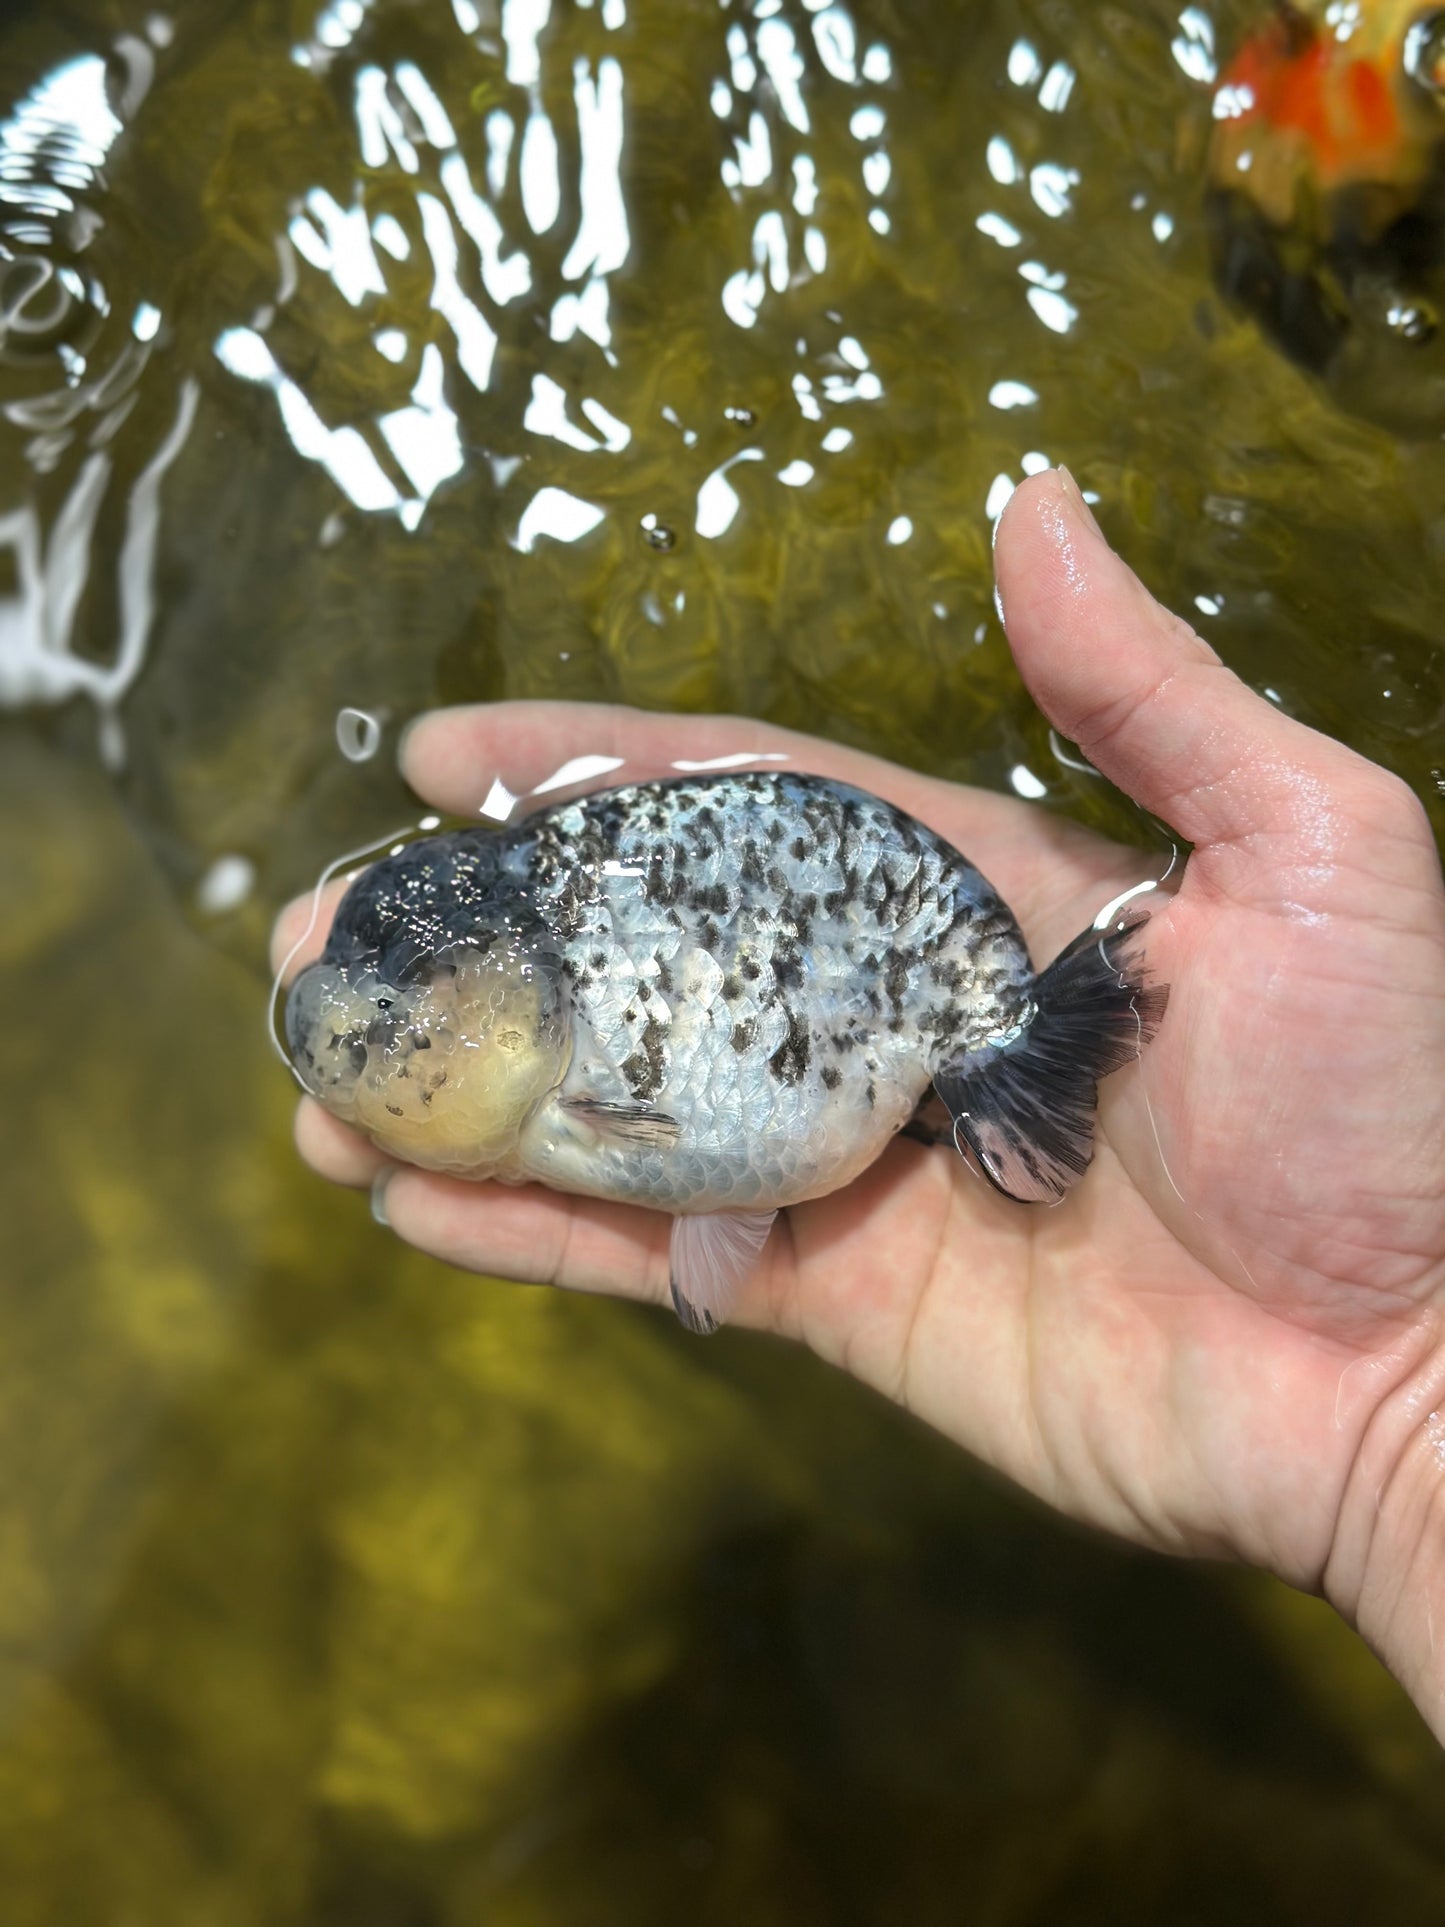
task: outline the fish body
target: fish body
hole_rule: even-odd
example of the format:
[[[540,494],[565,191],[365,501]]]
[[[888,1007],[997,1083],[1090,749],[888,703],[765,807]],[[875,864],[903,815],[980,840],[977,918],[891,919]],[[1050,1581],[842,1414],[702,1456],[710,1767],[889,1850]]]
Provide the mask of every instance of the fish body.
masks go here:
[[[876,797],[813,775],[749,772],[638,784],[544,810],[505,830],[464,829],[417,841],[363,873],[341,903],[322,960],[300,975],[288,999],[287,1036],[302,1082],[324,1105],[397,1157],[435,1169],[652,1206],[679,1221],[686,1272],[746,1223],[840,1188],[873,1162],[936,1084],[993,1181],[1019,1197],[1056,1198],[1086,1166],[1096,1077],[1135,1052],[1157,1015],[1156,999],[1124,970],[1125,933],[1089,940],[1067,968],[1104,998],[1052,1120],[991,1113],[984,1086],[1015,1073],[1040,1017],[1039,987],[1016,919],[980,872],[936,833]],[[679,1307],[706,1326],[727,1292],[674,1278]]]

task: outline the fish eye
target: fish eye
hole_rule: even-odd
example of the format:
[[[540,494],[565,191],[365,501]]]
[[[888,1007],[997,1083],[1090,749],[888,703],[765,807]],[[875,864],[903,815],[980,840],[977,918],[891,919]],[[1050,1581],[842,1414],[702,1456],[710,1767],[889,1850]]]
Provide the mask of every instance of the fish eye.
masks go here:
[[[1414,19],[1407,32],[1404,40],[1403,61],[1406,74],[1426,91],[1436,96],[1445,95],[1445,9],[1433,8]]]

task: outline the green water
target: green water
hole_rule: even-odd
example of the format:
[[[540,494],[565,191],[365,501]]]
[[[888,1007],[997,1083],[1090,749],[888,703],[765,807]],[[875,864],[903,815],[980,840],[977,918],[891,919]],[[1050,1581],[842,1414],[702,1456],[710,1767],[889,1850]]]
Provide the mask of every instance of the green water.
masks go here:
[[[1445,657],[1437,640],[1445,450],[1310,382],[1213,296],[1201,210],[1204,12],[1030,0],[815,8],[666,0],[494,4],[52,0],[6,10],[0,36],[0,147],[33,188],[0,208],[0,702],[0,971],[10,1072],[0,1129],[0,1918],[10,1927],[733,1921],[1437,1921],[1445,1910],[1445,1768],[1404,1699],[1326,1609],[1257,1579],[1136,1558],[1058,1524],[806,1358],[746,1337],[690,1344],[661,1317],[463,1278],[407,1254],[293,1160],[288,1085],[262,1037],[264,931],[275,906],[339,851],[417,815],[390,771],[399,725],[433,700],[542,694],[760,713],[1003,788],[1140,839],[1148,828],[1050,736],[1013,677],[990,597],[990,514],[1034,458],[1069,462],[1134,565],[1272,699],[1405,773],[1445,828]],[[342,709],[376,719],[375,755],[341,754]],[[1221,46],[1251,15],[1235,3],[1213,12]]]

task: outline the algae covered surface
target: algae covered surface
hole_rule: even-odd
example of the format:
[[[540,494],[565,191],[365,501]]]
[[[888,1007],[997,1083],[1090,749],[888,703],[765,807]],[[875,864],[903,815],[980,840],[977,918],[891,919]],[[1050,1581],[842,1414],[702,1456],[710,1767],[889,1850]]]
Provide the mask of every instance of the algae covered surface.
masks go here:
[[[391,772],[397,728],[435,700],[557,695],[762,714],[1030,797],[1141,842],[1156,837],[1034,713],[1012,672],[991,597],[990,522],[1023,472],[1066,460],[1131,562],[1273,701],[1399,769],[1445,822],[1440,440],[1384,430],[1283,360],[1210,286],[1200,173],[1214,61],[1253,16],[1245,6],[607,0],[193,0],[166,8],[49,0],[4,11],[0,47],[0,957],[12,1078],[0,1123],[0,1912],[8,1923],[357,1923],[974,1920],[1438,1920],[1445,1905],[1445,1769],[1404,1699],[1326,1609],[1257,1580],[1136,1558],[1056,1523],[805,1357],[735,1335],[699,1347],[658,1316],[470,1279],[409,1255],[293,1159],[289,1083],[264,1038],[264,930],[276,905],[329,859],[418,815]]]

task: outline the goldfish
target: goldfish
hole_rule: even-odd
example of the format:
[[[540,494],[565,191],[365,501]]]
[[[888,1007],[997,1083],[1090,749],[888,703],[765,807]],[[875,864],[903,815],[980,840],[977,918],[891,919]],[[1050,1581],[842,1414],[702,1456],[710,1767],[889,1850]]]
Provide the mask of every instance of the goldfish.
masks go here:
[[[1327,369],[1355,322],[1361,287],[1392,280],[1408,291],[1445,254],[1445,14],[1416,0],[1297,0],[1275,7],[1262,27],[1244,40],[1224,67],[1213,98],[1208,170],[1216,220],[1216,266],[1226,291],[1254,310],[1281,344],[1309,367]],[[1389,296],[1383,306],[1403,339],[1417,338],[1428,327],[1417,305]]]
[[[1137,1055],[1158,1026],[1166,992],[1144,980],[1135,920],[1089,930],[1037,975],[1015,917],[979,871],[935,832],[873,795],[814,775],[747,771],[642,782],[536,812],[503,829],[464,827],[406,844],[351,882],[320,957],[295,979],[284,1014],[288,1048],[302,1084],[326,1109],[398,1160],[465,1179],[531,1183],[670,1213],[673,1305],[689,1330],[709,1333],[725,1320],[781,1209],[839,1190],[876,1159],[934,1090],[984,1175],[1009,1197],[1038,1204],[1060,1200],[1090,1164],[1098,1080]]]

